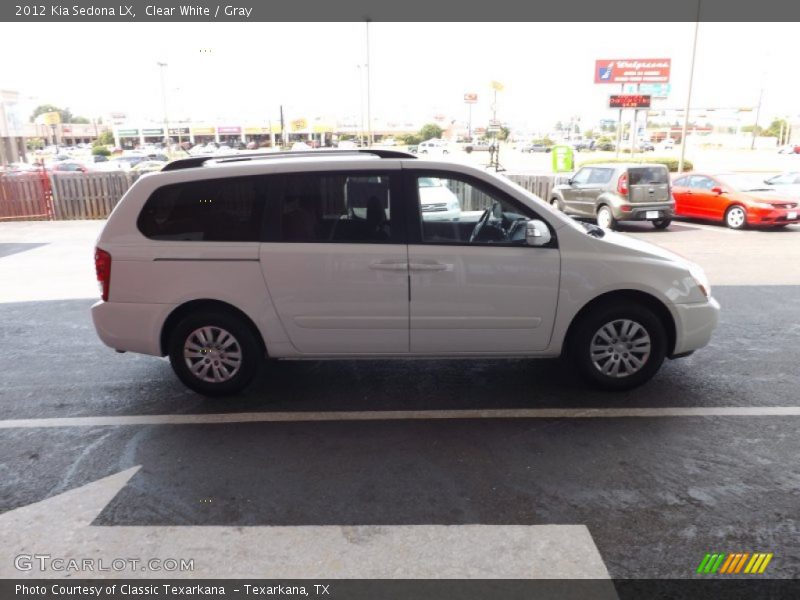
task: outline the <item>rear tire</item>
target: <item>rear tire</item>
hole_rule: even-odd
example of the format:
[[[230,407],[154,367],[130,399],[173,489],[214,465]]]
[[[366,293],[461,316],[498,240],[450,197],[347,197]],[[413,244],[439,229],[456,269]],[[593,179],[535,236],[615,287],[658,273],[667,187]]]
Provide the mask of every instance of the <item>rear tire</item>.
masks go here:
[[[648,381],[659,369],[667,353],[667,337],[663,323],[653,311],[640,304],[629,302],[620,304],[609,303],[600,305],[583,317],[576,325],[568,341],[570,358],[583,377],[597,388],[616,391],[632,389]]]
[[[597,225],[602,228],[612,230],[616,228],[617,223],[610,208],[606,204],[599,207],[596,217]]]
[[[221,311],[203,311],[186,316],[173,329],[169,337],[169,356],[172,367],[177,376],[187,387],[200,394],[213,397],[237,394],[249,385],[263,363],[264,351],[259,339],[248,322],[233,314]]]
[[[655,229],[662,230],[666,229],[671,225],[672,220],[668,218],[664,218],[666,219],[662,219],[652,220],[652,224]]]

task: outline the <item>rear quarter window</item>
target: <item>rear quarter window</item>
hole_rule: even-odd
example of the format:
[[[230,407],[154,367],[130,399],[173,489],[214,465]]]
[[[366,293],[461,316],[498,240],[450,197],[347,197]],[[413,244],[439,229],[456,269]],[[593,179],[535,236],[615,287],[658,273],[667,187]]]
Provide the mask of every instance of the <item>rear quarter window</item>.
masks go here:
[[[234,178],[196,181],[165,185],[155,190],[146,202],[138,218],[137,225],[142,234],[153,240],[201,241],[259,241],[267,192],[267,177],[238,177]]]

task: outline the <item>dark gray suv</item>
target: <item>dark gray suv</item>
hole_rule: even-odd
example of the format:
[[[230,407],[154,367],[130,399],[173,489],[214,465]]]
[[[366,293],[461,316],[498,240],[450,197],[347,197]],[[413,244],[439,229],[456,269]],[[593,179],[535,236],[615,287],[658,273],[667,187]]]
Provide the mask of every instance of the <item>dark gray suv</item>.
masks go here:
[[[669,173],[666,167],[658,164],[617,163],[587,165],[578,171],[564,184],[555,186],[551,192],[550,203],[556,208],[572,216],[596,219],[598,226],[612,230],[618,221],[649,221],[658,229],[668,228],[674,215],[675,203],[671,193]]]

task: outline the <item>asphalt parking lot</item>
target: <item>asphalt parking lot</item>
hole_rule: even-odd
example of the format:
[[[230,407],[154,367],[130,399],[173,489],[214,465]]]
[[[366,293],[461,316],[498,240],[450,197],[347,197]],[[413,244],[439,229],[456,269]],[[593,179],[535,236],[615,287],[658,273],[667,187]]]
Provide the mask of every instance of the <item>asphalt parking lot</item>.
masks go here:
[[[560,361],[401,361],[287,362],[270,366],[248,392],[231,400],[206,400],[184,389],[165,360],[109,351],[95,336],[88,309],[97,296],[90,253],[100,222],[0,223],[0,338],[12,352],[0,376],[0,526],[6,538],[0,558],[0,576],[63,576],[57,572],[17,572],[12,559],[21,552],[194,557],[196,571],[175,576],[233,576],[258,567],[262,576],[393,577],[397,576],[690,578],[706,552],[774,552],[766,577],[800,577],[800,491],[799,385],[800,227],[779,231],[732,231],[712,225],[680,221],[665,233],[638,224],[624,227],[626,233],[664,245],[703,265],[723,308],[721,324],[710,346],[687,358],[669,362],[649,384],[627,393],[589,391]]]

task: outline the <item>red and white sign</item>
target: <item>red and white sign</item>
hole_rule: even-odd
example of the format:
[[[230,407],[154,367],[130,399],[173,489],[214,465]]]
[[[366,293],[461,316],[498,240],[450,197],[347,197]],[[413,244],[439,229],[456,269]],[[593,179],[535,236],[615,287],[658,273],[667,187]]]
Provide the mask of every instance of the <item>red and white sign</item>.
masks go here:
[[[667,58],[657,59],[611,59],[595,60],[594,83],[601,83],[622,84],[629,83],[669,83],[671,67],[671,59]]]
[[[473,104],[477,103],[478,99],[478,97],[477,93],[465,93],[464,96],[464,102],[468,104]]]

